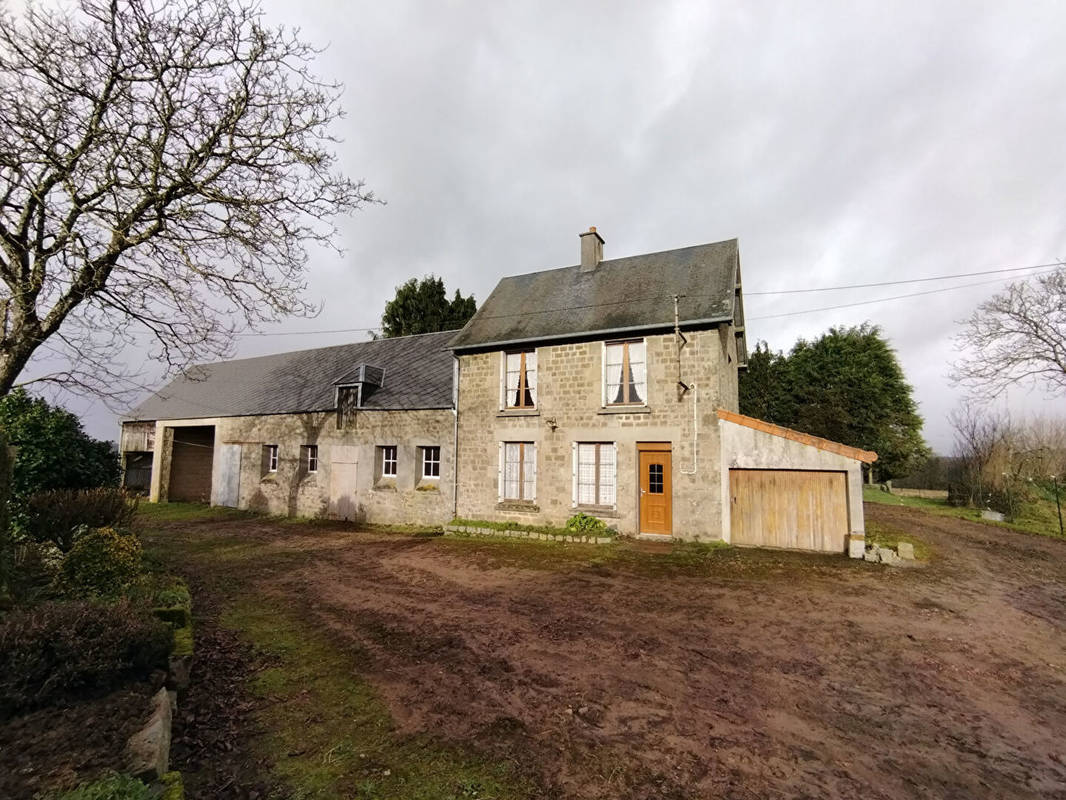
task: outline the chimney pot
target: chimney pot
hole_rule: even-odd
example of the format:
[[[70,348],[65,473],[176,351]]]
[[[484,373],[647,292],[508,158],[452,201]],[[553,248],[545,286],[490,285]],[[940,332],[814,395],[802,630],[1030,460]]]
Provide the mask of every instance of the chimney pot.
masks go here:
[[[581,241],[581,272],[587,272],[593,271],[603,259],[603,238],[598,234],[595,226],[591,226],[587,232],[579,234]]]

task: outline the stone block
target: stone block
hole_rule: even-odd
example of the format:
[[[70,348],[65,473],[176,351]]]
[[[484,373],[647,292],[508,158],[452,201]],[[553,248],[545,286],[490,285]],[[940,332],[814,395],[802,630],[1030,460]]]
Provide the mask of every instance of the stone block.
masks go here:
[[[877,563],[879,560],[877,549],[876,547],[871,546],[864,551],[864,560],[873,563]]]
[[[169,771],[169,761],[173,712],[170,698],[166,689],[161,689],[151,698],[151,712],[147,724],[130,738],[126,747],[126,772],[140,779],[150,782],[161,778]]]
[[[889,547],[878,546],[876,549],[879,562],[884,564],[891,565],[898,563],[899,558],[895,550]]]
[[[184,691],[189,687],[192,662],[192,654],[187,655],[172,655],[169,660],[169,665],[167,683],[168,687],[177,691]]]
[[[907,560],[914,560],[915,558],[913,544],[906,542],[901,542],[897,544],[897,551],[900,558]]]

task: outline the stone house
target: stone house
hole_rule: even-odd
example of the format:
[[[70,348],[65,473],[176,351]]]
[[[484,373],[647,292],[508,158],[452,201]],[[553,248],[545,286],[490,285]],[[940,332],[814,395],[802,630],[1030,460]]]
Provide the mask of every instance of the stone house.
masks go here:
[[[128,485],[149,485],[151,500],[192,500],[293,515],[334,517],[373,522],[441,523],[453,517],[559,526],[579,511],[599,517],[623,534],[843,552],[862,554],[861,465],[877,455],[746,418],[738,413],[738,379],[747,359],[741,273],[737,240],[604,261],[602,239],[594,228],[580,235],[579,265],[503,278],[463,330],[217,363],[194,368],[133,411],[123,427],[122,448]]]
[[[454,446],[453,358],[446,346],[455,331],[381,340],[196,366],[133,410],[123,425],[121,444],[127,485],[131,485],[131,463],[136,484],[148,486],[151,501],[193,501],[299,516],[322,516],[387,523],[418,521],[441,523],[452,517]],[[146,481],[143,465],[148,458],[152,466]]]
[[[850,539],[859,555],[862,547],[861,462],[877,456],[776,427],[738,414],[738,374],[747,361],[741,275],[737,240],[604,261],[602,237],[593,228],[581,235],[580,265],[504,278],[451,344],[458,358],[457,517],[558,525],[580,511],[600,518],[624,534],[842,551]]]

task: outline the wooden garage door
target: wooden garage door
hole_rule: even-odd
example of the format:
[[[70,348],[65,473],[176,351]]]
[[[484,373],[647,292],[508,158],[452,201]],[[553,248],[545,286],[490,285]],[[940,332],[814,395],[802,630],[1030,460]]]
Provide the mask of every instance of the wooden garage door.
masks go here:
[[[731,521],[731,540],[733,544],[837,552],[844,552],[848,526],[846,472],[819,471],[750,470],[730,469]]]

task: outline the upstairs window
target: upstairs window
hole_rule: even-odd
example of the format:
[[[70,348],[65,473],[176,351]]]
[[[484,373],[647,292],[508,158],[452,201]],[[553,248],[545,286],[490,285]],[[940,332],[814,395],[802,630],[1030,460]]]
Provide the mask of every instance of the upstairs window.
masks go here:
[[[511,409],[532,409],[536,407],[537,393],[537,355],[535,350],[505,353],[504,376],[504,408]]]
[[[535,501],[536,491],[536,444],[531,442],[503,442],[501,446],[501,474],[499,498],[504,501],[523,502],[531,503]]]
[[[573,501],[576,506],[614,507],[616,503],[616,484],[617,480],[616,447],[614,443],[575,443],[573,457]]]
[[[613,342],[604,344],[604,405],[642,405],[646,402],[647,394],[646,345],[644,340]]]
[[[381,476],[384,478],[395,478],[397,474],[398,457],[397,446],[383,446],[379,448],[381,455]]]
[[[440,446],[421,447],[422,459],[422,479],[437,479],[440,475]]]

